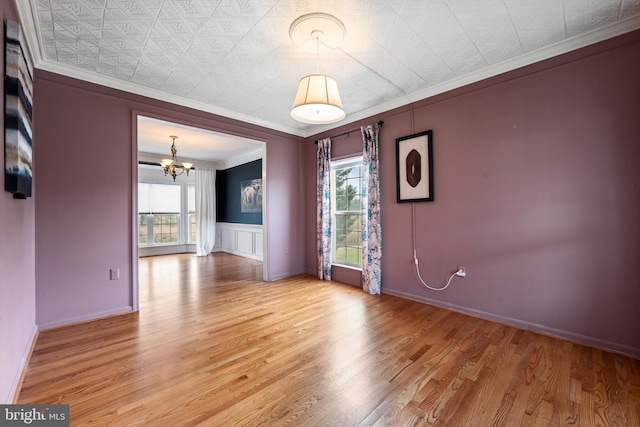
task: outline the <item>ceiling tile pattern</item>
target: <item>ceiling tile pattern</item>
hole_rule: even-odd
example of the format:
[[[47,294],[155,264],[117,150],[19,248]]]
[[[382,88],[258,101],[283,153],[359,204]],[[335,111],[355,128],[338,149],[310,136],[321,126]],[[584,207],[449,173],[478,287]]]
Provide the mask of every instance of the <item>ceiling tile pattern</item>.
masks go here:
[[[242,0],[30,0],[29,7],[19,6],[23,21],[27,20],[35,31],[27,35],[34,49],[36,66],[118,87],[120,83],[127,89],[138,88],[140,93],[234,117],[249,117],[260,124],[302,135],[314,132],[318,127],[296,122],[288,115],[299,79],[318,70],[337,78],[348,120],[375,112],[376,107],[401,105],[429,92],[490,68],[499,70],[501,65],[530,53],[588,34],[600,28],[628,23],[624,32],[640,26],[640,0]],[[319,56],[298,49],[289,38],[289,26],[300,15],[313,12],[330,13],[342,20],[348,30],[342,47]]]

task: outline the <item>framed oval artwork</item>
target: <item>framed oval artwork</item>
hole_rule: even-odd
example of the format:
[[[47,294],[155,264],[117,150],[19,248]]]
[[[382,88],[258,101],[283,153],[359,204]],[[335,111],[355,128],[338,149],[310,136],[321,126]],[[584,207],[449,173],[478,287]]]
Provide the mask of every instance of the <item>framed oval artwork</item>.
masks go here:
[[[432,130],[425,131],[396,139],[396,159],[397,203],[412,202],[434,201],[433,170],[433,134]]]

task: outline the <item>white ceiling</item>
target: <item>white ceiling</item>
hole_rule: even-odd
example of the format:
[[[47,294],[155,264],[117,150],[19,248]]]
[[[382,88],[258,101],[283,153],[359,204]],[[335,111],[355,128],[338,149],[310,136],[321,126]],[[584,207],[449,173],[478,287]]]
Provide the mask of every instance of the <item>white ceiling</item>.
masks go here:
[[[138,151],[146,153],[159,154],[151,161],[158,161],[162,158],[171,158],[171,149],[172,142],[171,135],[179,136],[175,142],[179,162],[190,160],[203,160],[223,165],[234,161],[234,159],[251,157],[252,158],[261,158],[263,143],[256,141],[174,123],[148,117],[138,116]]]
[[[17,0],[17,6],[38,68],[222,115],[297,135],[306,136],[348,123],[494,75],[640,28],[640,0],[221,0]],[[346,36],[341,48],[320,55],[320,71],[337,79],[347,117],[343,122],[329,126],[308,125],[294,121],[289,114],[299,78],[316,70],[316,55],[297,48],[289,38],[289,27],[297,17],[310,12],[324,12],[337,16],[346,25]]]

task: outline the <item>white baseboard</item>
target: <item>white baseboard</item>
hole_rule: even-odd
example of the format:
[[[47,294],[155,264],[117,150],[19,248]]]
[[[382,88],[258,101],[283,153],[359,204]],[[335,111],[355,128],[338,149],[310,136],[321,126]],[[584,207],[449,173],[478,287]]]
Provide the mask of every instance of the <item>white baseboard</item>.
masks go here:
[[[383,293],[400,297],[449,309],[476,317],[509,325],[522,329],[529,330],[554,337],[565,339],[578,344],[585,345],[603,350],[621,354],[636,359],[640,359],[640,348],[626,345],[579,334],[513,318],[494,314],[487,312],[447,303],[418,296],[400,291],[386,289],[382,289]]]
[[[239,251],[230,250],[230,249],[217,248],[212,251],[213,252],[222,252],[247,258],[259,261],[263,261],[263,257],[261,255],[257,255]]]
[[[19,366],[15,373],[14,379],[11,385],[8,395],[4,404],[12,404],[17,399],[21,384],[27,369],[32,349],[38,336],[38,327],[34,325],[27,343],[23,351]]]
[[[95,320],[106,317],[128,313],[133,311],[133,307],[129,306],[119,308],[100,312],[99,312],[62,320],[50,322],[38,325],[39,330],[42,331],[49,329],[55,328],[88,321]]]
[[[184,244],[182,245],[174,245],[152,246],[142,246],[138,248],[138,256],[142,257],[164,255],[174,254],[191,253],[195,253],[196,249],[195,244]]]

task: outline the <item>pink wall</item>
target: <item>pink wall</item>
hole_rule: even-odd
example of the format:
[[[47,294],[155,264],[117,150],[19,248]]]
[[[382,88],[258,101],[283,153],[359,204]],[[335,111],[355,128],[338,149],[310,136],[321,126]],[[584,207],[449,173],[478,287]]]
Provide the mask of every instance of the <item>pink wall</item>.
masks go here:
[[[640,252],[640,30],[624,36],[414,104],[412,113],[408,106],[327,133],[332,134],[382,119],[385,123],[381,131],[381,147],[383,238],[383,292],[441,305],[606,348],[640,356],[640,309],[640,281],[636,266]],[[411,204],[396,204],[395,183],[395,138],[432,128],[434,140],[435,202],[416,204],[418,252],[422,276],[432,286],[441,286],[460,264],[467,268],[467,278],[457,278],[446,292],[433,292],[422,287],[417,280],[412,258],[411,241]],[[314,137],[310,138],[304,155],[307,167],[306,192],[306,264],[308,272],[315,272],[315,154]],[[353,134],[333,140],[334,158],[362,151],[360,136]],[[336,268],[334,278],[357,284],[359,277]]]
[[[408,106],[365,120],[361,124],[384,120],[381,138],[383,179],[384,291],[465,311],[640,356],[639,312],[640,286],[635,266],[640,256],[640,143],[640,79],[640,31],[412,105],[413,115]],[[267,226],[270,275],[275,278],[315,269],[314,146],[310,141],[301,149],[300,138],[40,71],[35,78],[34,161],[34,198],[17,202],[7,192],[0,196],[0,259],[3,276],[0,286],[0,402],[11,399],[37,325],[50,326],[130,309],[131,303],[131,237],[133,125],[133,110],[155,117],[260,140],[267,141]],[[421,288],[412,269],[410,241],[410,206],[395,204],[395,138],[426,129],[434,130],[436,202],[416,204],[419,259],[425,279],[440,285],[458,265],[465,265],[469,275],[441,294]],[[358,153],[360,138],[354,134],[334,142],[334,157]],[[0,4],[3,19],[17,17],[12,1]],[[358,281],[353,272],[336,271],[335,278],[351,282]],[[108,270],[119,266],[122,280],[109,281]]]
[[[129,310],[132,305],[131,287],[132,225],[132,158],[135,148],[133,117],[135,111],[145,115],[264,141],[267,148],[267,221],[269,269],[272,278],[298,273],[304,270],[302,257],[285,256],[285,247],[293,254],[301,254],[303,246],[302,224],[298,222],[299,196],[298,162],[301,150],[301,138],[197,111],[94,85],[39,70],[36,74],[35,132],[39,143],[35,156],[38,163],[38,196],[36,200],[36,300],[37,324],[42,328]],[[120,267],[122,280],[109,281],[109,268]]]
[[[33,197],[26,200],[14,200],[11,194],[4,191],[4,171],[0,175],[0,192],[0,270],[1,274],[0,285],[0,403],[11,403],[32,342],[36,334],[35,319],[35,248],[34,199],[37,193],[36,186],[38,175],[34,176]],[[3,23],[7,19],[18,20],[13,1],[0,3],[0,19]],[[0,129],[4,129],[4,113],[0,113]],[[0,55],[0,69],[4,71],[4,55]],[[0,79],[0,93],[4,94],[4,79]],[[0,152],[0,163],[4,166],[4,148]],[[33,145],[38,145],[35,139]],[[2,139],[4,145],[4,132]]]

